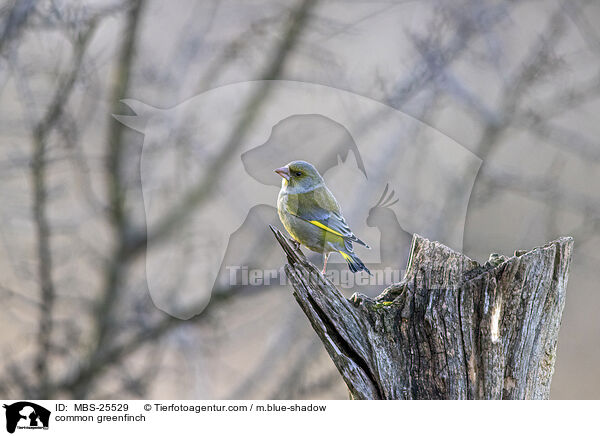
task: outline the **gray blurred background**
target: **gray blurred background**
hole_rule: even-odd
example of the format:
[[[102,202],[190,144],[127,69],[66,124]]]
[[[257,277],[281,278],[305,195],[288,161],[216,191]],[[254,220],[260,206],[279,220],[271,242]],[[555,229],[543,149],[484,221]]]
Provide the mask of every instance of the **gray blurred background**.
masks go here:
[[[231,160],[239,158],[240,147],[269,91],[267,81],[247,102],[247,113],[231,126],[230,138],[206,160],[210,164],[199,176],[194,194],[167,210],[148,232],[140,171],[144,135],[116,121],[110,114],[135,115],[135,108],[119,101],[131,97],[158,108],[170,108],[212,88],[249,80],[282,79],[327,85],[380,101],[423,122],[424,128],[407,133],[422,141],[423,129],[435,129],[483,160],[475,181],[464,228],[463,252],[482,263],[492,251],[511,256],[515,249],[529,249],[566,234],[576,239],[551,395],[555,399],[600,399],[600,295],[595,274],[600,258],[595,249],[600,239],[600,117],[600,3],[594,0],[318,1],[207,0],[168,2],[153,0],[116,1],[18,0],[0,2],[0,243],[0,398],[18,398],[345,399],[348,395],[340,377],[286,286],[214,288],[210,302],[198,301],[197,316],[183,322],[157,309],[148,292],[145,257],[147,247],[167,247],[173,232],[195,211],[201,211],[223,181],[218,179]],[[260,208],[246,224],[256,230],[251,237],[237,238],[234,252],[280,265],[285,259],[264,226],[271,216]],[[186,144],[186,132],[180,131],[176,143]]]

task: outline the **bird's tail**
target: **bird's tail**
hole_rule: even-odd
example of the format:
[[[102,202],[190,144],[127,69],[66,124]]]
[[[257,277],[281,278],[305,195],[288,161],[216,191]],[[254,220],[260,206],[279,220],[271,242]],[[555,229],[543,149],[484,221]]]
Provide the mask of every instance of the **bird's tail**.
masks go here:
[[[370,275],[372,275],[370,271],[358,257],[355,253],[351,252],[345,252],[340,250],[339,252],[347,262],[351,271],[355,273],[359,271],[366,271]]]

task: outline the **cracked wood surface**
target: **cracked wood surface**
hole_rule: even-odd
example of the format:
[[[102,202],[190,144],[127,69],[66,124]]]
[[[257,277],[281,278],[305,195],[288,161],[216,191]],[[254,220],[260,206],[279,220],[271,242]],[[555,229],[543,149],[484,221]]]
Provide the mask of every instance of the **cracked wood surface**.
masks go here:
[[[406,275],[402,281],[389,287],[374,299],[356,292],[349,300],[275,228],[271,227],[287,258],[286,272],[294,289],[294,295],[339,371],[354,399],[548,399],[554,367],[558,335],[565,298],[573,238],[565,237],[529,251],[517,251],[513,257],[494,255],[483,265],[439,243],[414,235]]]

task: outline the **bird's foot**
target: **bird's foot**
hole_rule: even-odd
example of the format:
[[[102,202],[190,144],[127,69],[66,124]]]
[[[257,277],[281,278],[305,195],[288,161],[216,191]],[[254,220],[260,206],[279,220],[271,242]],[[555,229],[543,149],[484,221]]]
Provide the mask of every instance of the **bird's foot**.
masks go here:
[[[296,252],[297,251],[300,249],[300,245],[301,245],[298,241],[292,238],[289,239],[290,242],[293,246]]]

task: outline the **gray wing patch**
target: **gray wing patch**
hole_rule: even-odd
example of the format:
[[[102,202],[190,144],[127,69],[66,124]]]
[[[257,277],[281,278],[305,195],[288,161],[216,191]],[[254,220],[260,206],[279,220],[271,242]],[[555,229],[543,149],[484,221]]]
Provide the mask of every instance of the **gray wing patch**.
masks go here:
[[[354,235],[342,216],[335,212],[330,212],[316,206],[310,213],[295,214],[295,216],[327,231],[341,235],[341,237],[349,241],[355,242],[364,246],[370,249],[370,247],[364,242]]]

